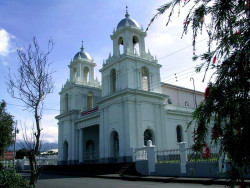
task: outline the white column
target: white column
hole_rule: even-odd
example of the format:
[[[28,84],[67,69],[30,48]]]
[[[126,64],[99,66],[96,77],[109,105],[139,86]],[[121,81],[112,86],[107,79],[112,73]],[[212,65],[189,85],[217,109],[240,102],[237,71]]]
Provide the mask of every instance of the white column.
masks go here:
[[[186,173],[186,165],[187,161],[186,146],[185,148],[186,142],[182,142],[180,143],[179,144],[180,154],[181,164],[180,162],[181,169],[181,173]]]
[[[89,75],[89,79],[90,83],[93,83],[94,79],[94,68],[92,65],[90,68]]]
[[[83,129],[79,129],[79,163],[82,163],[83,161]]]
[[[154,86],[153,85],[153,76],[151,72],[149,75],[149,91],[153,91]]]
[[[138,74],[138,89],[141,89],[142,85],[141,87],[141,81],[142,83],[141,78],[142,80],[141,75],[141,71],[139,69]]]
[[[104,109],[100,107],[100,117],[99,132],[99,159],[103,159],[105,156],[104,157],[105,147],[104,132]]]
[[[111,39],[113,40],[113,56],[118,57],[119,57],[119,48],[117,39],[113,38],[115,39]]]
[[[140,50],[140,54],[141,56],[144,52],[145,54],[145,43],[144,36],[140,36],[140,45],[139,43]]]
[[[63,155],[62,139],[63,135],[62,137],[63,134],[62,129],[63,124],[62,123],[58,123],[58,130],[59,128],[58,133],[58,161],[62,161],[63,159],[62,155]]]

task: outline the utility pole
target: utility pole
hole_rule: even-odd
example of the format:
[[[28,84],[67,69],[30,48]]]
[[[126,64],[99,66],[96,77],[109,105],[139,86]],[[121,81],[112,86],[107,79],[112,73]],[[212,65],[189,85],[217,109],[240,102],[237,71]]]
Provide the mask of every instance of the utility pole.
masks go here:
[[[190,81],[193,80],[194,94],[195,106],[197,109],[197,105],[196,94],[195,85],[193,76],[192,78],[191,76]]]
[[[17,128],[17,120],[15,124],[14,137],[15,135],[14,140],[14,152],[13,156],[14,154],[13,163],[13,167],[15,170],[15,164],[16,150],[16,134],[20,133],[19,132],[19,130]]]

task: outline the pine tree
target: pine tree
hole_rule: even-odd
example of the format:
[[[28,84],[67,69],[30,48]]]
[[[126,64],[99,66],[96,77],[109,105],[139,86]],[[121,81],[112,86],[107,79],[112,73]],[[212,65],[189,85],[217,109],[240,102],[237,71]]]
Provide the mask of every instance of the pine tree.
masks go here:
[[[1,157],[4,153],[5,149],[13,143],[13,137],[12,132],[14,123],[13,116],[10,115],[6,110],[6,102],[4,101],[3,100],[0,104],[0,155]]]
[[[213,142],[221,141],[221,151],[226,153],[231,162],[232,168],[230,176],[233,187],[237,181],[244,181],[244,174],[250,173],[250,93],[249,38],[250,34],[249,29],[250,0],[174,0],[159,7],[156,14],[152,19],[149,25],[152,24],[156,17],[169,10],[167,25],[168,25],[177,7],[181,11],[183,6],[192,5],[184,21],[183,34],[187,34],[187,30],[192,30],[194,55],[193,60],[198,59],[202,61],[201,65],[196,68],[197,73],[203,69],[209,70],[210,68],[215,70],[215,81],[209,83],[205,91],[204,100],[194,112],[193,116],[196,123],[196,127],[194,133],[194,140],[193,151],[201,151],[207,137],[211,136]],[[207,32],[208,40],[208,46],[207,51],[201,54],[195,54],[195,47],[197,36],[201,33]],[[214,123],[212,130],[209,130],[209,123]],[[208,132],[212,132],[210,136]]]

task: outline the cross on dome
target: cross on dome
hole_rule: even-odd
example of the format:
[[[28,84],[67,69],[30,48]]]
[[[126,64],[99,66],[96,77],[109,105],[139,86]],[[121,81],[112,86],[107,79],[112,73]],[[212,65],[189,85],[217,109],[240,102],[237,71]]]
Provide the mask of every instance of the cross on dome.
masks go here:
[[[82,40],[82,45],[80,49],[81,49],[82,52],[84,49],[83,45],[83,41]]]
[[[128,6],[126,6],[126,12],[125,17],[128,18],[129,18],[130,15],[128,13]]]
[[[92,58],[84,49],[83,42],[82,40],[82,44],[79,52],[74,56],[73,60],[83,59],[92,60]]]
[[[125,18],[120,21],[117,26],[117,30],[120,29],[125,26],[131,26],[135,28],[139,29],[139,25],[134,19],[130,18],[130,16],[128,12],[128,6],[126,6],[126,11]]]

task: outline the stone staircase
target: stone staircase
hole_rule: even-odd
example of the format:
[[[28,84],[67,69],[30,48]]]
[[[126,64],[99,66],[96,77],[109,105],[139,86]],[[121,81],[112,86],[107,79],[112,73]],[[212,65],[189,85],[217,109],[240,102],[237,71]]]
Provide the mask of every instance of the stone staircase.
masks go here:
[[[132,175],[136,176],[141,175],[136,171],[135,164],[136,163],[126,163],[116,172],[115,173],[115,174],[126,175]]]

